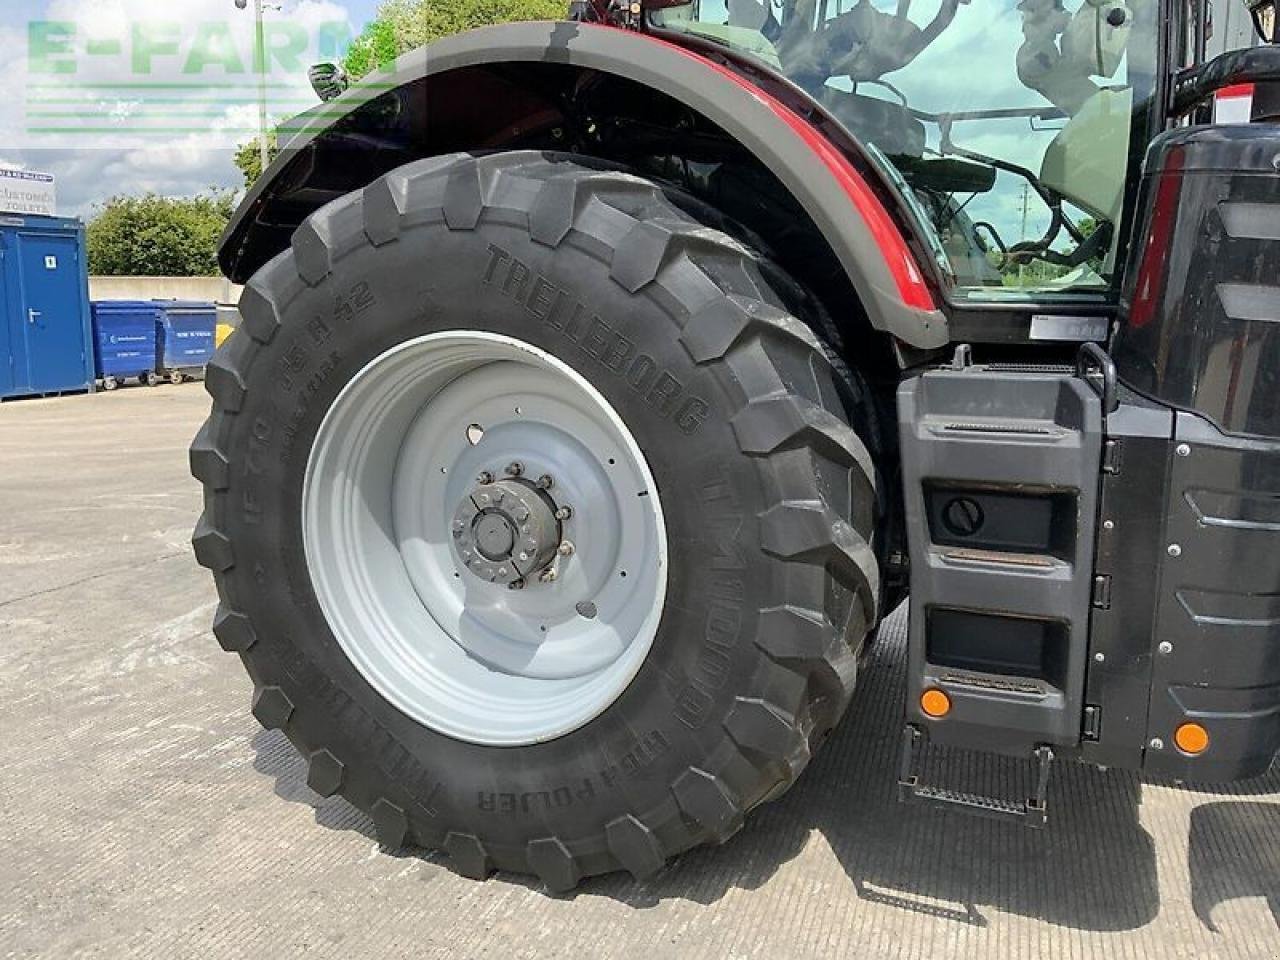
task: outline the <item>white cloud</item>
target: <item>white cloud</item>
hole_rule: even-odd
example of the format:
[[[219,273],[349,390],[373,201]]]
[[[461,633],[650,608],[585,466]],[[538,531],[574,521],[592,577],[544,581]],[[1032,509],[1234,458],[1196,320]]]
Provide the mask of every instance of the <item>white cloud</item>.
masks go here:
[[[254,19],[251,11],[238,11],[231,0],[177,0],[166,6],[150,0],[51,0],[46,18],[75,25],[71,35],[56,30],[50,37],[57,50],[47,61],[75,67],[72,73],[43,73],[29,61],[28,24],[0,26],[0,83],[11,95],[0,101],[0,135],[8,164],[50,170],[58,175],[61,213],[86,216],[94,205],[114,194],[152,191],[172,195],[192,194],[212,186],[239,187],[241,178],[231,161],[235,146],[254,137],[258,126],[257,79],[253,71]],[[272,121],[287,118],[316,103],[304,67],[333,53],[332,44],[353,28],[346,6],[334,0],[285,0],[281,10],[268,12],[269,42],[282,50],[272,61],[268,102]],[[160,50],[148,58],[147,40],[156,40]],[[226,56],[223,64],[206,62]],[[177,51],[162,41],[176,41]]]

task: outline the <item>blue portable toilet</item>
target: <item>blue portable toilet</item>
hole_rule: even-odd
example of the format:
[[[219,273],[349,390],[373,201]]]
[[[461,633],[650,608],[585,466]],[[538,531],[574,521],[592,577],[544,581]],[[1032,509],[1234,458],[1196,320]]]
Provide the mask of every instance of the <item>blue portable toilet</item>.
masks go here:
[[[162,318],[162,308],[153,301],[99,301],[91,304],[94,338],[95,374],[106,390],[113,390],[130,377],[153,386],[157,381],[157,330]]]
[[[211,302],[175,301],[156,301],[162,312],[158,335],[158,360],[157,371],[175,383],[179,383],[189,375],[203,375],[204,368],[211,360],[216,350],[216,330],[217,320],[216,305]]]
[[[90,348],[90,322],[87,270],[83,224],[74,219],[20,215],[0,215],[0,398],[43,395],[94,389],[93,358]]]

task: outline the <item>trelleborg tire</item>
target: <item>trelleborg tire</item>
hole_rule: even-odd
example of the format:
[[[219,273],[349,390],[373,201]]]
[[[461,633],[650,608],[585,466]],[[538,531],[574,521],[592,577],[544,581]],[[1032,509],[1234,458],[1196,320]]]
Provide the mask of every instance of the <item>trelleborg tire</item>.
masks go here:
[[[848,705],[860,647],[877,618],[874,465],[843,409],[828,355],[751,249],[696,220],[676,193],[603,163],[564,154],[519,153],[447,156],[413,163],[318,211],[248,284],[241,303],[244,335],[230,338],[206,372],[214,410],[191,448],[192,471],[205,487],[205,508],[193,539],[198,561],[215,573],[220,602],[213,630],[222,646],[239,654],[254,683],[252,712],[265,727],[281,729],[309,762],[308,784],[321,795],[340,794],[371,816],[381,843],[439,848],[461,874],[482,878],[495,869],[537,874],[553,891],[573,888],[582,877],[621,869],[645,878],[682,850],[733,835],[747,810],[787,789]],[[617,489],[603,485],[600,529],[576,511],[558,534],[577,542],[559,581],[531,575],[522,591],[475,577],[443,533],[476,499],[476,462],[500,473],[512,448],[565,465],[546,502],[610,473],[630,450],[635,470]],[[548,642],[578,651],[563,674],[527,668],[544,654],[522,631],[550,609]],[[565,617],[557,592],[593,579],[603,605]],[[517,639],[495,653],[471,642],[514,611]],[[626,591],[615,577],[629,544],[642,550]],[[399,531],[404,488],[423,530]],[[483,426],[457,414],[469,404],[488,410]],[[580,415],[605,439],[573,437]],[[408,427],[405,403],[433,411]],[[526,377],[532,408],[518,405]]]

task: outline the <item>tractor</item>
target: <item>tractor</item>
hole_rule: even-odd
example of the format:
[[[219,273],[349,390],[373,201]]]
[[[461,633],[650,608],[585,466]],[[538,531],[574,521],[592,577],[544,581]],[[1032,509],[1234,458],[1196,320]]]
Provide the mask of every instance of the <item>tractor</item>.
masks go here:
[[[904,603],[909,612],[899,797],[1052,829],[1045,791],[1055,759],[1207,784],[1264,774],[1280,747],[1280,137],[1273,0],[1217,11],[1256,26],[1262,41],[1226,48],[1203,0],[608,0],[576,0],[565,21],[503,24],[445,38],[351,85],[332,67],[314,71],[323,102],[246,197],[219,248],[222,269],[243,288],[242,322],[206,371],[213,407],[189,455],[205,497],[193,549],[218,584],[215,636],[249,671],[255,719],[284,733],[306,759],[308,786],[367,812],[383,845],[438,849],[462,876],[533,873],[553,892],[613,870],[646,879],[681,851],[732,837],[750,809],[787,791],[847,709],[883,618]],[[1025,764],[1027,790],[988,797],[924,775],[923,751],[982,750]]]

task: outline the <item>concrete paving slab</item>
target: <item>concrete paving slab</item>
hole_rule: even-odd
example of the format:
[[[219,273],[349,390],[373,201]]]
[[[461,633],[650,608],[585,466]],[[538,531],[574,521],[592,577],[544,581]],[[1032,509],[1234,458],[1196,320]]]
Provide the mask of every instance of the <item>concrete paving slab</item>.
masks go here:
[[[0,872],[0,957],[497,957],[969,957],[1280,957],[1280,774],[1213,791],[1142,782],[1126,773],[1059,764],[1050,785],[1051,825],[1043,832],[897,804],[894,795],[905,633],[900,613],[887,623],[849,715],[793,791],[750,817],[743,831],[723,847],[690,852],[645,884],[621,875],[593,879],[569,897],[552,897],[529,879],[499,874],[483,884],[459,878],[430,853],[380,849],[367,818],[339,798],[322,800],[305,786],[305,766],[280,734],[261,730],[248,714],[249,681],[208,632],[216,595],[186,546],[201,494],[186,472],[185,448],[208,407],[198,384],[0,405]],[[946,773],[992,789],[1016,789],[1025,771],[1002,761],[960,755],[937,758]]]

